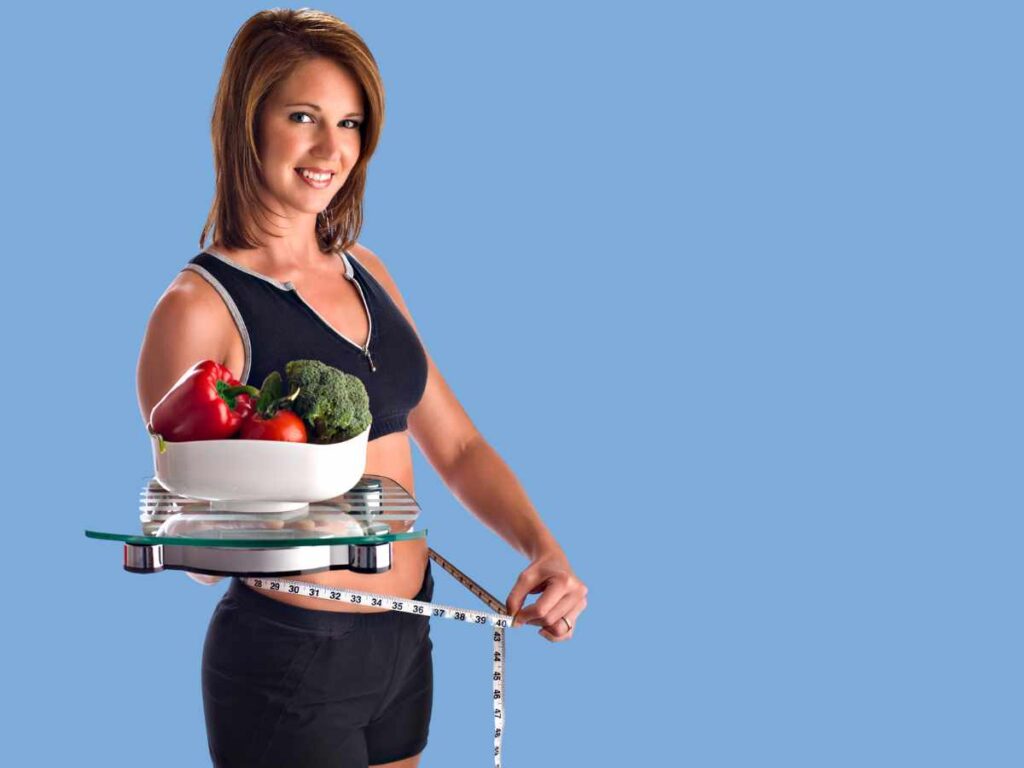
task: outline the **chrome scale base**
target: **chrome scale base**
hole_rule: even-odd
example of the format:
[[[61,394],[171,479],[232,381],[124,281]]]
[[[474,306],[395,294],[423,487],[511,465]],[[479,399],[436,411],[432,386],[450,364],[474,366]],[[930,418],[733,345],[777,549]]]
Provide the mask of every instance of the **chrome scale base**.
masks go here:
[[[124,544],[124,570],[135,573],[156,573],[168,568],[212,575],[298,575],[327,570],[349,569],[355,572],[373,574],[389,571],[391,567],[392,542],[372,545],[354,544],[283,548],[279,547],[254,549],[201,547],[164,544],[150,545]]]

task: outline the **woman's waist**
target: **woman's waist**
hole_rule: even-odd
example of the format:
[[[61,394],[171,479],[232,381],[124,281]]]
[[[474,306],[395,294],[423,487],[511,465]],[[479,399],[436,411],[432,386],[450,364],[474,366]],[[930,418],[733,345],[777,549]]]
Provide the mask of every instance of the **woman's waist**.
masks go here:
[[[349,591],[368,592],[407,598],[416,598],[426,586],[425,580],[431,578],[428,567],[428,548],[425,539],[392,542],[392,566],[388,571],[377,574],[364,574],[345,569],[319,572],[297,576],[281,577],[287,580],[305,582]],[[309,610],[358,613],[375,613],[390,612],[385,608],[378,608],[344,601],[328,600],[296,594],[251,587],[242,580],[243,588],[281,603]]]

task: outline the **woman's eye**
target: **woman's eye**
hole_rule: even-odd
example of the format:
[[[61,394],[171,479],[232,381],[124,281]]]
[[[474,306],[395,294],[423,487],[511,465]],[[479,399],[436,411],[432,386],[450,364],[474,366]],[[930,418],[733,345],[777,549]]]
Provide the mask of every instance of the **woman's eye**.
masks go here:
[[[358,129],[361,125],[361,121],[350,119],[344,119],[340,124],[351,129]],[[304,121],[293,119],[297,117],[307,117],[312,119],[310,113],[300,112],[290,114],[292,115],[288,116],[296,122],[304,123]],[[346,122],[351,125],[345,126]]]

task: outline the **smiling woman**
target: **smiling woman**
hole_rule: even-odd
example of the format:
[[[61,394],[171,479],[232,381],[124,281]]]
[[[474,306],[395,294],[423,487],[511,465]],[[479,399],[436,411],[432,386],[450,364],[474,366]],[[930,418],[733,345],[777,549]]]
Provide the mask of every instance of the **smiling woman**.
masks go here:
[[[306,184],[327,196],[305,201],[298,207],[305,210],[319,203],[316,235],[321,252],[351,247],[362,225],[362,207],[368,164],[378,144],[384,118],[384,88],[375,59],[355,30],[333,17],[315,12],[288,16],[280,11],[268,11],[266,20],[256,23],[259,13],[237,33],[227,56],[215,101],[211,129],[218,182],[211,210],[199,238],[202,248],[212,230],[224,249],[254,249],[260,240],[255,231],[270,234],[287,221],[289,210],[273,210],[273,200],[287,204],[278,195],[288,188],[280,177],[265,176],[267,169],[286,170],[302,179],[301,169],[330,174],[329,180]],[[310,149],[310,142],[317,142],[318,158],[302,154]],[[263,181],[273,194],[267,196]]]
[[[361,379],[368,395],[371,418],[364,472],[390,477],[414,495],[410,435],[448,486],[467,508],[531,561],[508,594],[508,610],[552,642],[571,638],[587,592],[511,471],[474,426],[429,355],[397,286],[379,258],[356,240],[361,229],[367,169],[383,126],[384,94],[377,65],[361,37],[337,18],[319,11],[276,9],[256,14],[243,25],[232,42],[217,92],[211,124],[216,183],[213,205],[200,236],[201,253],[191,259],[158,302],[146,331],[138,367],[139,406],[144,420],[166,391],[199,359],[221,363],[243,383],[258,383],[293,360],[318,360]],[[214,765],[388,766],[414,768],[426,743],[433,700],[430,622],[375,607],[258,590],[236,576],[213,614],[204,644],[202,682],[209,748]],[[391,569],[380,575],[328,570],[314,575],[323,586],[430,601],[434,587],[424,538],[393,543]],[[533,605],[524,606],[526,595],[544,593]]]

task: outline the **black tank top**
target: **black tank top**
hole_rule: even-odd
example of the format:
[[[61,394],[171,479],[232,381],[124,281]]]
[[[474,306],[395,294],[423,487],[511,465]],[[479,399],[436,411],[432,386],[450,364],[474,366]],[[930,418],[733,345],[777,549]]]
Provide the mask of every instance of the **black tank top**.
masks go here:
[[[211,248],[192,258],[185,268],[197,272],[218,291],[233,317],[243,342],[245,359],[243,371],[232,371],[243,382],[259,387],[270,372],[276,370],[283,376],[287,361],[299,359],[316,359],[360,378],[368,391],[372,419],[369,440],[407,429],[407,416],[420,400],[426,385],[427,373],[426,354],[414,330],[386,291],[349,252],[339,254],[347,279],[354,282],[361,296],[368,316],[369,338],[364,347],[335,331],[320,314],[305,302],[292,283],[282,283],[234,262]]]

